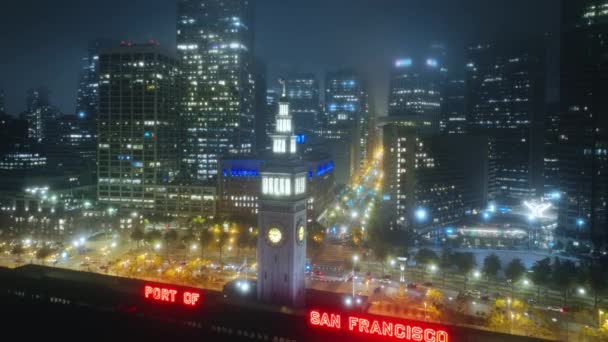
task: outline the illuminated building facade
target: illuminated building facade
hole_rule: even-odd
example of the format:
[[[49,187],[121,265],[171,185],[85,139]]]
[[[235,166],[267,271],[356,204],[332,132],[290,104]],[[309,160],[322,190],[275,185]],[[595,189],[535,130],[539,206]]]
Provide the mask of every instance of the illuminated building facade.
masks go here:
[[[220,163],[220,173],[218,179],[218,212],[220,216],[243,218],[253,218],[258,214],[260,190],[259,186],[260,170],[264,163],[261,159],[241,158],[223,159]],[[307,174],[308,201],[307,206],[307,217],[313,219],[319,216],[332,201],[335,194],[334,163],[327,153],[316,151],[303,156],[303,161],[306,166]],[[298,145],[305,149],[304,145]]]
[[[266,145],[260,147],[260,149],[270,149],[269,137],[274,131],[274,116],[278,109],[278,100],[280,96],[280,91],[275,87],[269,86],[266,91],[266,119],[264,125],[265,129],[265,133],[267,136],[265,141]]]
[[[608,1],[592,0],[565,1],[562,8],[561,59],[561,101],[559,129],[559,176],[562,195],[560,201],[558,229],[572,237],[589,239],[595,243],[597,247],[608,242],[607,218],[608,188],[608,114],[608,99],[605,95],[605,91],[608,87],[608,50],[605,39],[608,32]]]
[[[264,164],[260,172],[261,190],[259,195],[257,259],[258,267],[257,287],[258,299],[265,302],[293,307],[304,306],[305,294],[306,236],[307,218],[307,169],[298,156],[296,137],[284,80],[282,81],[283,89],[279,102],[275,123],[275,132],[271,135],[272,143],[272,155]]]
[[[351,69],[346,69],[333,72],[328,72],[325,81],[325,114],[323,121],[322,130],[319,135],[325,139],[330,147],[330,153],[336,164],[336,181],[341,184],[348,184],[352,176],[358,169],[361,163],[368,156],[369,134],[369,114],[368,99],[363,82],[357,72]]]
[[[416,122],[401,118],[387,118],[381,124],[383,128],[384,174],[382,205],[382,218],[390,229],[415,230],[421,234],[456,223],[466,215],[485,206],[487,199],[487,139],[460,135],[449,135],[445,136],[423,134],[424,130],[416,127]]]
[[[183,66],[183,73],[184,90],[181,103],[184,142],[183,147],[183,160],[191,178],[203,181],[216,181],[219,160],[226,154],[248,154],[255,151],[255,133],[253,57],[253,6],[250,0],[179,0],[178,5],[177,30],[177,42],[178,54]]]
[[[560,107],[559,103],[548,103],[545,120],[544,163],[544,170],[543,174],[544,178],[544,197],[549,200],[558,200],[561,198],[559,180],[559,156],[561,147],[559,143],[559,131]]]
[[[451,79],[446,82],[444,89],[442,111],[441,130],[442,134],[466,134],[468,125],[467,121],[465,99],[465,81],[461,79]]]
[[[467,51],[466,82],[466,99],[470,133],[476,135],[487,135],[490,139],[490,160],[495,176],[494,183],[489,185],[491,197],[503,203],[516,203],[543,194],[543,143],[544,135],[543,128],[545,113],[545,84],[544,45],[542,41],[531,40],[512,43],[499,43],[485,44],[469,47]]]
[[[99,63],[100,76],[99,99],[98,158],[98,201],[124,208],[155,210],[157,197],[165,196],[163,189],[170,185],[177,172],[178,116],[177,108],[179,97],[178,88],[179,60],[154,44],[142,45],[129,45],[111,49],[103,49],[100,54]]]
[[[389,116],[405,118],[415,122],[420,132],[431,134],[439,133],[441,116],[442,92],[446,70],[440,65],[440,61],[436,58],[416,59],[409,57],[395,60],[391,76],[389,98]]]
[[[57,112],[55,108],[51,106],[48,89],[44,87],[41,87],[28,90],[26,98],[26,110],[21,117],[27,121],[28,129],[28,137],[31,141],[39,143],[43,142],[45,140],[47,132],[47,124],[55,119]]]
[[[319,126],[320,118],[319,86],[319,82],[314,74],[292,74],[287,77],[287,94],[290,101],[290,106],[294,121],[295,127],[300,131],[312,132]]]

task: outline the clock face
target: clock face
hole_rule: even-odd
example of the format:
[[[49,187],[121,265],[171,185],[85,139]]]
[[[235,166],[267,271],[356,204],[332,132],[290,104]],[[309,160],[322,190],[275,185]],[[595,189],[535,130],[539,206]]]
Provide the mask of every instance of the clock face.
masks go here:
[[[269,242],[273,245],[277,245],[282,242],[283,236],[282,232],[279,228],[275,227],[271,227],[267,232],[267,238]]]
[[[304,241],[305,235],[305,229],[303,225],[299,225],[297,231],[297,239],[298,243],[302,243]]]

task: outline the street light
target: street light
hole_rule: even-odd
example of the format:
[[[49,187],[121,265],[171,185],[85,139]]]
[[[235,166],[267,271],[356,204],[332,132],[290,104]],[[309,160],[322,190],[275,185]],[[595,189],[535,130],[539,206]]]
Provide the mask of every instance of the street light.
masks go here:
[[[161,245],[160,243],[156,243],[154,247],[154,249],[158,251],[159,250],[161,249]]]
[[[417,208],[415,212],[415,215],[416,219],[420,222],[425,222],[428,216],[428,212],[423,208]]]
[[[604,313],[605,312],[600,309],[598,311],[598,330],[601,326],[602,316]]]
[[[578,291],[579,295],[584,295],[586,294],[586,290],[584,288],[580,287],[579,289],[578,287]]]
[[[513,317],[513,313],[511,311],[511,297],[507,298],[507,302],[510,315],[511,315],[510,326],[510,335],[512,332],[512,327]]]
[[[425,300],[424,304],[425,310],[425,316],[424,318],[426,322],[427,320],[427,303]]]
[[[357,262],[359,259],[358,255],[354,255],[353,257],[353,261],[352,280],[352,297],[354,300],[355,296],[355,266]]]

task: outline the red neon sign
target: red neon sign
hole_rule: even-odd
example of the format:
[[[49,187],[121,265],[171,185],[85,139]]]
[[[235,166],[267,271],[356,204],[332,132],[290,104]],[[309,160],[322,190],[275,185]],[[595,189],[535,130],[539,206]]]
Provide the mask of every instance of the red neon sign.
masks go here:
[[[181,303],[186,306],[194,306],[198,305],[201,295],[200,293],[192,291],[184,291],[180,296],[180,291],[178,290],[160,286],[146,285],[144,288],[144,298],[152,301],[172,303]]]
[[[449,335],[445,330],[437,329],[433,327],[423,327],[415,323],[389,320],[381,317],[369,318],[365,318],[349,314],[343,322],[342,315],[338,314],[325,312],[318,310],[309,311],[309,323],[313,326],[320,327],[324,327],[337,330],[346,330],[355,334],[364,335],[377,336],[399,340],[423,342],[449,342]]]

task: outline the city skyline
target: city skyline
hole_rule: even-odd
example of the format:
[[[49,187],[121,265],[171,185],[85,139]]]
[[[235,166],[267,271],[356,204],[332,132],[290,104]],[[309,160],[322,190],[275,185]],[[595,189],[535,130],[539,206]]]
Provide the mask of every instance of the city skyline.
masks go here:
[[[538,1],[530,4],[525,1],[497,1],[490,4],[477,0],[465,0],[443,4],[439,1],[398,3],[394,0],[388,1],[394,10],[388,13],[366,1],[332,1],[329,5],[318,1],[308,2],[265,0],[256,2],[256,55],[268,63],[268,79],[275,79],[290,72],[313,72],[321,81],[325,72],[348,66],[356,67],[369,81],[375,106],[372,110],[381,114],[387,113],[388,83],[390,68],[394,60],[406,55],[423,51],[432,43],[446,43],[453,66],[463,64],[465,46],[502,38],[510,34],[527,35],[557,34],[559,29],[559,6],[552,6],[553,1]],[[5,92],[7,112],[17,116],[25,107],[25,90],[44,85],[54,90],[51,99],[65,114],[73,114],[76,109],[79,68],[79,61],[86,57],[89,40],[104,38],[142,43],[152,39],[159,41],[165,49],[175,48],[176,2],[147,1],[135,0],[121,5],[121,15],[117,16],[111,11],[112,4],[100,6],[91,1],[84,4],[80,1],[63,0],[56,4],[34,4],[33,0],[12,6],[12,11],[4,11],[1,19],[3,48],[6,52],[0,58],[0,86]],[[549,84],[548,99],[556,99],[558,88],[555,76],[548,76],[554,81]],[[351,16],[363,21],[364,25],[353,25],[347,20]],[[54,30],[39,32],[34,29],[41,26],[51,26]],[[557,73],[557,60],[549,61],[549,68]],[[292,48],[285,49],[292,41],[300,42]],[[16,28],[18,36],[7,34]],[[20,56],[17,63],[8,56]],[[145,19],[132,21],[143,13]],[[31,70],[28,77],[17,77]],[[41,56],[46,59],[45,63],[39,63]],[[307,20],[313,14],[316,21]],[[58,76],[53,70],[63,70]],[[552,43],[550,49],[556,49],[557,45]],[[15,21],[16,17],[29,19]],[[481,25],[485,30],[476,30]]]
[[[147,0],[24,0],[0,14],[0,200],[0,301],[8,310],[7,333],[69,336],[66,324],[80,328],[120,340],[143,331],[180,340],[245,341],[361,341],[396,340],[433,342],[476,341],[608,341],[608,96],[608,0]],[[14,320],[36,329],[19,329]]]

